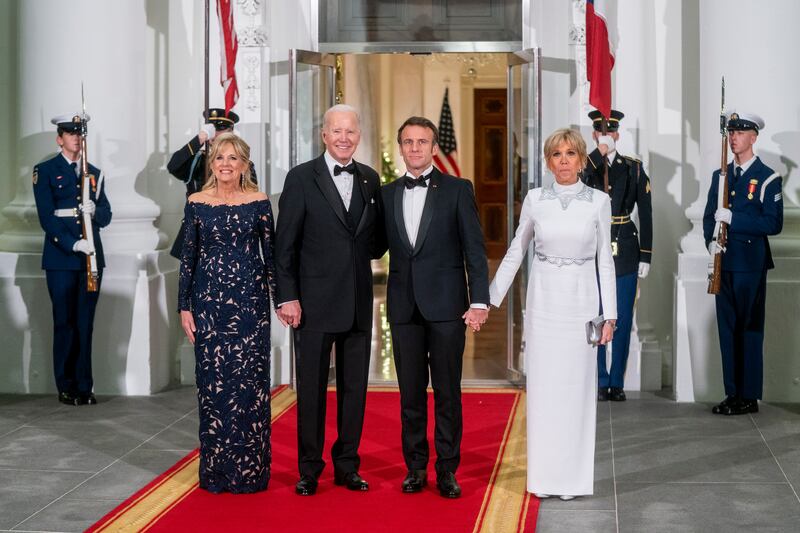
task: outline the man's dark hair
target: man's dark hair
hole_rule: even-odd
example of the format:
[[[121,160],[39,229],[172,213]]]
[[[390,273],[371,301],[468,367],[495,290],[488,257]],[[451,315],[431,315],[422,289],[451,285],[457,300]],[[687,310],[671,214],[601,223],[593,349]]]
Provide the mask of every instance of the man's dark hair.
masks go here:
[[[401,135],[404,129],[409,126],[420,126],[432,130],[433,134],[433,145],[438,145],[439,133],[437,128],[432,121],[424,117],[412,116],[403,123],[398,130],[397,135],[397,140],[398,144],[401,144]]]

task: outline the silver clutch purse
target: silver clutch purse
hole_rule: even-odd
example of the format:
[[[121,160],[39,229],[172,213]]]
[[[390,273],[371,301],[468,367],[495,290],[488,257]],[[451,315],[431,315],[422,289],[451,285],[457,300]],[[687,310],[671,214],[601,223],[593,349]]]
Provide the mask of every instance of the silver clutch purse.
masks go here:
[[[586,339],[588,344],[595,346],[598,344],[602,337],[602,330],[605,321],[603,315],[598,315],[598,316],[588,321],[585,326],[586,332]]]

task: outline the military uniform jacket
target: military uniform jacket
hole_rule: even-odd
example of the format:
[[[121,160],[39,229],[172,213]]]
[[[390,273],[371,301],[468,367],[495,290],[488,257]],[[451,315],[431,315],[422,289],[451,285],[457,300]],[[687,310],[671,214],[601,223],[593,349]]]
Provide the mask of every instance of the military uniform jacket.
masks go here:
[[[735,176],[735,166],[733,162],[729,164],[727,173],[729,200],[729,208],[732,212],[731,224],[728,229],[726,250],[723,254],[722,267],[723,271],[756,271],[774,268],[767,235],[775,235],[781,232],[783,223],[783,211],[782,178],[757,158],[738,180]],[[716,237],[714,215],[718,207],[718,188],[720,171],[716,170],[713,175],[703,218],[703,227],[706,246]]]
[[[206,155],[198,136],[194,136],[189,142],[174,153],[167,164],[167,169],[172,175],[185,183],[186,187],[186,197],[201,190],[205,182],[206,170]],[[184,236],[184,225],[183,220],[170,254],[180,260]],[[251,178],[253,182],[258,183],[254,166],[251,161]]]
[[[617,153],[612,163],[608,168],[609,189],[608,193],[611,199],[612,215],[611,236],[612,246],[616,246],[617,253],[614,257],[616,275],[620,276],[637,272],[639,262],[650,263],[652,254],[652,210],[650,181],[640,161]],[[603,156],[596,148],[589,156],[589,161],[582,175],[584,181],[588,186],[603,191],[604,185]],[[629,219],[635,205],[638,207],[639,228]]]
[[[33,172],[33,190],[40,224],[45,233],[45,238],[42,259],[42,268],[48,270],[80,270],[86,268],[86,257],[83,253],[72,251],[73,246],[78,240],[83,238],[80,212],[77,208],[81,201],[80,181],[75,172],[63,155],[60,153],[54,157],[35,166]],[[100,178],[101,170],[89,163],[89,170],[97,179],[97,192],[90,192],[90,196],[97,206],[92,223],[98,268],[105,267],[102,243],[99,230],[110,223],[112,216],[110,205],[105,193],[105,184]],[[74,216],[64,217],[54,215],[56,209],[74,209]]]

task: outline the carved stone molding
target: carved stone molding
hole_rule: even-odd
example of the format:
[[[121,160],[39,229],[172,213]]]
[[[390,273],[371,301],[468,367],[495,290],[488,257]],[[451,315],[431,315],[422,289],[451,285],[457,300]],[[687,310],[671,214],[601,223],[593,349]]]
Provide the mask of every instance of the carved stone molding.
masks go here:
[[[586,42],[586,30],[585,25],[571,24],[569,30],[569,40],[571,45],[576,45],[585,46]]]
[[[244,13],[250,16],[254,16],[261,12],[261,0],[238,0],[238,3],[243,13]]]
[[[241,47],[263,47],[268,45],[268,37],[264,28],[262,27],[246,27],[237,31],[238,42]]]
[[[266,47],[268,44],[268,37],[266,29],[262,22],[262,0],[237,0],[239,14],[243,16],[239,19],[241,23],[237,25],[237,34],[239,45],[246,48],[257,47]]]
[[[246,68],[245,83],[246,98],[245,103],[247,109],[253,111],[258,110],[261,104],[260,91],[261,86],[260,73],[260,65],[261,59],[259,53],[249,53],[244,58],[244,63]]]

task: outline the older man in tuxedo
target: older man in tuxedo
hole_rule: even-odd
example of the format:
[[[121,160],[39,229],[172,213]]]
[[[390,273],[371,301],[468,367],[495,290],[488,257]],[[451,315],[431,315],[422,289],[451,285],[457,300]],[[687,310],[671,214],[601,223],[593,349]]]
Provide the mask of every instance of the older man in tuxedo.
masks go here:
[[[438,150],[438,130],[431,121],[422,117],[410,117],[399,129],[397,138],[407,170],[407,175],[382,188],[385,234],[390,252],[390,269],[387,286],[388,319],[391,325],[394,356],[401,398],[402,448],[408,472],[400,488],[407,493],[420,492],[426,484],[429,449],[427,438],[427,388],[429,372],[435,400],[435,436],[437,487],[442,497],[457,498],[462,493],[454,475],[460,461],[460,444],[462,435],[461,378],[466,324],[478,331],[488,316],[489,291],[487,259],[472,186],[469,181],[440,173],[431,163]]]
[[[360,458],[358,452],[364,416],[371,340],[373,298],[371,262],[375,244],[375,228],[381,216],[379,178],[375,170],[352,159],[360,139],[359,115],[351,106],[337,105],[326,111],[321,135],[326,148],[324,154],[289,171],[279,203],[275,249],[278,284],[279,320],[293,327],[296,372],[298,427],[298,454],[300,479],[296,485],[296,494],[307,496],[316,493],[319,477],[325,465],[323,458],[327,382],[331,349],[335,345],[338,437],[331,450],[335,483],[356,491],[368,491],[368,484],[359,474]]]

